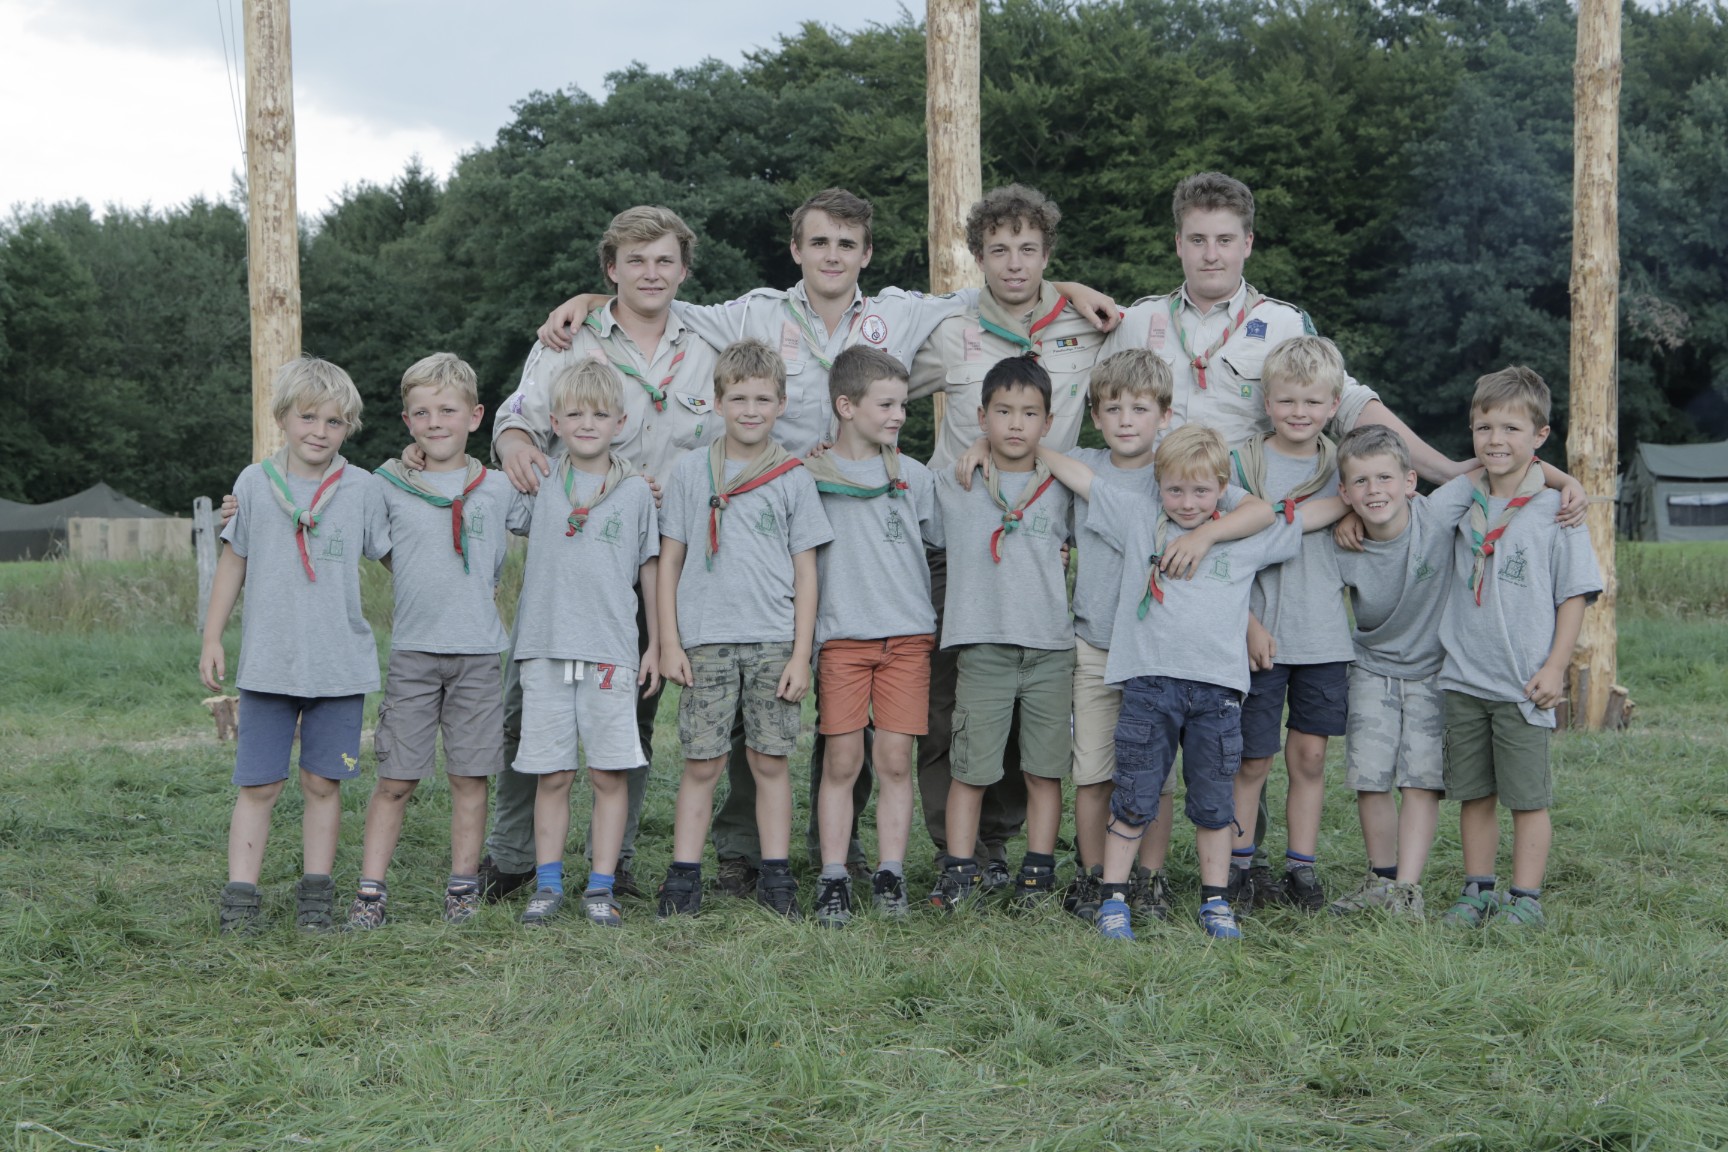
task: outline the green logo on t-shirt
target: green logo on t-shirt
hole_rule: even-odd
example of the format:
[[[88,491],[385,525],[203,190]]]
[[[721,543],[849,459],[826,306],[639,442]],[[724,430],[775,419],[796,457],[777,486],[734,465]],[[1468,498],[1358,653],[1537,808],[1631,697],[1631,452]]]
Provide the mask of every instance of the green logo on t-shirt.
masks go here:
[[[1047,538],[1049,534],[1049,527],[1050,519],[1048,513],[1039,510],[1027,523],[1027,531],[1029,535],[1040,538]]]
[[[485,510],[465,505],[464,514],[464,525],[467,535],[472,539],[483,539],[485,532]]]
[[[1425,557],[1419,557],[1417,566],[1414,571],[1414,579],[1418,584],[1430,579],[1436,575],[1438,570],[1430,564]]]
[[[342,559],[344,555],[344,544],[342,528],[329,528],[320,532],[319,536],[323,543],[323,548],[320,554],[320,558],[336,560]]]
[[[1230,559],[1231,553],[1227,551],[1213,552],[1211,556],[1211,563],[1207,572],[1207,577],[1212,580],[1227,583],[1231,581]]]
[[[885,523],[885,541],[891,543],[903,543],[906,539],[903,521],[899,516],[897,510],[891,509]]]
[[[1512,556],[1503,563],[1499,571],[1499,578],[1521,587],[1527,587],[1527,568],[1528,564],[1524,547],[1519,547]]]
[[[752,526],[757,533],[770,537],[775,537],[779,535],[777,520],[771,507],[764,507]]]
[[[600,534],[600,539],[610,544],[616,545],[620,542],[622,531],[622,523],[620,515],[617,511],[614,511],[604,525]]]

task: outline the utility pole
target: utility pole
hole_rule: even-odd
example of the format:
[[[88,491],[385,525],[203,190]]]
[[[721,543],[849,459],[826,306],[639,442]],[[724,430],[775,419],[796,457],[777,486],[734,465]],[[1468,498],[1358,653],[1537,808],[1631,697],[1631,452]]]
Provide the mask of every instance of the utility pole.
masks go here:
[[[927,0],[927,114],[930,288],[935,294],[983,285],[982,275],[966,243],[963,223],[973,203],[982,198],[980,139],[980,0]],[[936,432],[938,437],[945,412],[944,395],[936,394]]]
[[[257,461],[276,451],[282,443],[281,432],[271,415],[270,387],[278,368],[301,355],[301,302],[297,222],[292,69],[289,0],[246,0],[244,34],[248,209],[248,253],[251,336],[253,457]]]
[[[1619,256],[1617,220],[1618,124],[1622,69],[1620,0],[1579,0],[1575,67],[1574,204],[1571,298],[1569,467],[1591,499],[1586,522],[1604,580],[1604,592],[1587,612],[1573,664],[1571,711],[1573,727],[1594,729],[1619,726],[1623,713],[1609,707],[1611,695],[1623,701],[1624,693],[1614,691],[1617,669],[1615,496],[1618,465],[1617,353]]]

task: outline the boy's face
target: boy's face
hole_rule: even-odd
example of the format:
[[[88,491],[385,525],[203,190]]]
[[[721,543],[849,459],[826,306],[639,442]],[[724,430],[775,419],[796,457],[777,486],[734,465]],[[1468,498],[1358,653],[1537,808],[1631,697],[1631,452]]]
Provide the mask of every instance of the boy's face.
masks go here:
[[[291,465],[296,462],[315,473],[322,471],[339,451],[349,430],[349,424],[336,400],[328,400],[313,408],[286,412],[277,422],[283,431]]]
[[[1192,529],[1210,519],[1216,510],[1222,491],[1221,481],[1216,475],[1194,472],[1176,472],[1159,479],[1160,497],[1164,512],[1183,529]]]
[[[1022,384],[996,390],[986,405],[980,407],[978,414],[979,423],[994,457],[1003,462],[1029,462],[1035,455],[1041,439],[1051,428],[1052,417],[1042,393],[1034,386]]]
[[[1503,477],[1522,474],[1550,432],[1547,424],[1537,426],[1525,406],[1513,404],[1485,409],[1472,409],[1471,432],[1475,454],[1490,477]]]
[[[836,404],[839,416],[869,442],[882,447],[893,447],[897,442],[898,434],[905,421],[908,392],[908,381],[891,377],[873,381],[855,405],[843,395]]]
[[[1301,384],[1286,382],[1267,384],[1265,408],[1277,439],[1292,446],[1311,446],[1339,408],[1340,399],[1326,383]]]
[[[1412,470],[1402,468],[1391,454],[1381,453],[1348,459],[1341,465],[1339,491],[1342,501],[1361,518],[1372,534],[1377,529],[1388,529],[1393,536],[1401,531],[1408,518],[1409,501],[1416,493],[1417,474]]]
[[[589,401],[573,400],[554,407],[551,416],[553,429],[575,462],[591,462],[604,458],[610,450],[610,446],[625,424],[627,414],[620,409],[614,410],[610,406]]]
[[[727,438],[738,446],[753,448],[765,445],[770,438],[776,420],[783,414],[787,401],[771,378],[752,378],[728,384],[718,402],[726,427]]]
[[[484,409],[479,404],[469,407],[456,389],[421,385],[411,389],[404,400],[403,419],[411,436],[424,453],[429,471],[452,467],[464,460],[467,436],[480,426]]]
[[[1196,304],[1205,309],[1231,297],[1241,283],[1245,261],[1251,253],[1253,234],[1245,229],[1242,218],[1229,208],[1197,209],[1186,211],[1176,238],[1176,250],[1183,267],[1186,288]]]
[[[620,301],[633,311],[645,315],[656,315],[665,311],[676,297],[677,289],[688,277],[688,269],[683,261],[677,237],[669,233],[647,243],[620,245],[614,263],[607,267],[608,278],[616,285]]]
[[[986,231],[982,250],[977,259],[990,292],[1000,304],[1009,307],[1026,307],[1038,298],[1049,255],[1041,230],[1023,224],[1019,232],[1014,231],[1012,221]]]
[[[1125,393],[1113,399],[1106,400],[1092,410],[1092,418],[1113,454],[1125,458],[1138,458],[1152,452],[1158,436],[1168,425],[1171,414],[1152,396]]]
[[[861,270],[869,265],[872,252],[862,225],[839,221],[817,209],[806,214],[802,224],[802,240],[790,243],[792,260],[801,267],[806,290],[811,294],[829,299],[849,299],[854,295]]]

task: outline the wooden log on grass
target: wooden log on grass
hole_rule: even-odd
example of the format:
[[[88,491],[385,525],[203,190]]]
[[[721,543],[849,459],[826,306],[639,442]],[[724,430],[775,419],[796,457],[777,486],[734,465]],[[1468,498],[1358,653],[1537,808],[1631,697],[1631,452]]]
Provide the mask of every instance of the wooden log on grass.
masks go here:
[[[211,713],[215,723],[217,737],[220,742],[231,742],[237,740],[239,723],[238,710],[239,697],[235,696],[220,695],[204,699],[202,703]]]

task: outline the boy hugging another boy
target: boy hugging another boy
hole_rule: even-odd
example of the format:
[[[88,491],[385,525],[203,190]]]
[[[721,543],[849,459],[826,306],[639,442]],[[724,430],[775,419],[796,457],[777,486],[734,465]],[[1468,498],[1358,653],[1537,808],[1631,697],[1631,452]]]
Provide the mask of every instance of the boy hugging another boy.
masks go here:
[[[877,816],[879,862],[871,885],[873,906],[890,916],[903,916],[909,909],[903,867],[913,813],[912,753],[914,739],[927,734],[928,693],[935,624],[925,546],[942,547],[943,538],[932,473],[924,466],[897,453],[897,435],[905,420],[909,381],[905,366],[884,350],[855,345],[837,355],[828,382],[839,431],[831,451],[805,461],[833,531],[833,540],[818,551],[819,601],[815,638],[818,646],[818,728],[827,743],[817,802],[823,868],[814,912],[820,923],[839,927],[850,920],[853,902],[846,860],[854,824],[853,786],[865,760],[865,727],[874,728],[874,766],[880,782]]]
[[[514,771],[538,777],[534,811],[536,890],[521,918],[525,925],[544,925],[556,916],[564,901],[563,860],[579,744],[585,756],[593,795],[590,874],[582,896],[584,914],[596,925],[614,928],[622,923],[621,907],[614,893],[615,874],[627,818],[627,772],[645,764],[636,721],[638,686],[651,696],[659,688],[654,606],[659,536],[653,494],[646,480],[610,448],[626,421],[621,382],[606,364],[585,358],[559,372],[550,389],[551,425],[565,449],[536,495],[516,493],[509,528],[530,538],[518,616],[534,626],[520,629],[513,654],[523,692],[522,734]],[[637,664],[636,584],[649,608],[649,645]]]
[[[403,420],[424,458],[424,469],[411,469],[398,460],[387,461],[373,478],[389,518],[394,608],[388,675],[376,733],[377,780],[367,808],[360,884],[346,920],[350,929],[375,929],[387,921],[386,874],[400,837],[407,803],[419,782],[434,774],[440,730],[451,793],[451,861],[443,912],[446,923],[463,923],[474,916],[480,901],[478,867],[487,811],[488,780],[503,767],[503,702],[499,654],[509,645],[493,599],[507,550],[506,523],[514,491],[501,471],[489,471],[466,452],[467,439],[483,419],[473,368],[452,354],[438,353],[416,362],[402,376]]]
[[[757,892],[758,902],[791,919],[800,916],[789,858],[792,798],[787,762],[800,734],[800,702],[809,688],[817,601],[817,547],[833,539],[814,480],[771,436],[786,405],[786,373],[782,358],[761,342],[746,339],[723,350],[715,366],[714,395],[725,425],[722,439],[679,460],[667,482],[661,519],[660,666],[664,677],[683,685],[678,724],[686,760],[676,802],[673,862],[659,891],[658,916],[696,915],[702,902],[700,866],[709,828],[715,784],[730,752],[732,725],[742,703],[747,757],[757,788],[757,821],[763,857]]]
[[[1486,475],[1476,480],[1471,505],[1455,539],[1452,580],[1440,634],[1445,656],[1439,683],[1445,694],[1445,787],[1448,797],[1461,801],[1460,828],[1466,878],[1464,890],[1443,919],[1474,928],[1494,915],[1515,926],[1538,927],[1545,922],[1540,896],[1551,840],[1549,738],[1585,610],[1604,585],[1586,529],[1556,524],[1559,496],[1546,489],[1535,451],[1547,439],[1551,393],[1542,378],[1527,367],[1510,367],[1478,379],[1471,406],[1471,441]],[[1497,893],[1496,860],[1499,842],[1496,799],[1513,813],[1512,881],[1508,896]]]
[[[365,694],[379,687],[377,648],[361,608],[359,562],[362,555],[378,560],[391,549],[382,497],[366,470],[347,463],[339,453],[345,438],[360,427],[361,399],[347,372],[325,361],[305,357],[281,367],[272,384],[272,415],[284,434],[285,447],[241,472],[234,487],[238,510],[221,533],[226,544],[215,573],[199,665],[204,686],[219,693],[227,670],[222,635],[242,588],[247,600],[239,660],[240,730],[233,781],[239,790],[231,822],[228,849],[229,879],[220,897],[219,928],[224,933],[249,933],[261,925],[260,875],[273,807],[289,774],[291,752],[299,726],[304,874],[296,886],[297,926],[311,931],[332,928],[336,890],[331,875],[337,844],[341,809],[339,782],[357,777]]]

